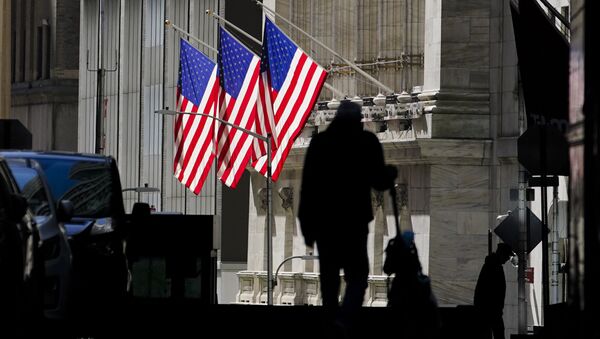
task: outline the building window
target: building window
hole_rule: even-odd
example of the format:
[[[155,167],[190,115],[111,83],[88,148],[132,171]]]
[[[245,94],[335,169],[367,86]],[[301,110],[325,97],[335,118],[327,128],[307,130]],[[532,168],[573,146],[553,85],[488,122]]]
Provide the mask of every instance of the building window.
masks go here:
[[[15,30],[12,30],[11,33],[12,34],[11,41],[11,83],[15,83],[16,79],[16,34]]]
[[[564,19],[565,18],[569,23],[570,21],[570,15],[569,6],[562,6],[561,9],[561,13]],[[565,25],[561,25],[561,29],[562,31],[565,35],[568,34],[568,29]]]
[[[37,71],[37,79],[48,79],[50,76],[50,28],[46,20],[44,19],[41,25],[37,27],[37,63],[36,67]]]

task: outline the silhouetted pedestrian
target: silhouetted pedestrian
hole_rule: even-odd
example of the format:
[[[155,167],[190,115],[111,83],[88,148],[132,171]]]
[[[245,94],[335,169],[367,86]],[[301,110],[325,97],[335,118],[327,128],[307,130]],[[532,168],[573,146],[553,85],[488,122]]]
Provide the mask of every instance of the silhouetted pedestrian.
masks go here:
[[[477,282],[474,295],[474,305],[476,310],[476,314],[480,317],[478,326],[480,330],[482,338],[489,338],[491,333],[495,339],[505,339],[504,332],[503,312],[506,288],[506,284],[503,266],[514,254],[510,246],[504,243],[499,243],[495,252],[486,257]]]
[[[382,147],[376,135],[363,129],[361,121],[361,107],[351,102],[341,102],[336,115],[326,131],[314,136],[307,151],[304,165],[298,215],[306,245],[310,247],[317,245],[320,267],[320,280],[323,305],[330,316],[338,315],[338,323],[346,327],[353,319],[363,302],[368,279],[369,265],[367,250],[368,223],[374,218],[371,202],[371,189],[384,190],[392,187],[397,173],[395,168],[385,164]],[[346,287],[341,309],[338,314],[340,278],[340,269],[344,269],[344,276]]]
[[[396,237],[390,240],[386,248],[386,257],[383,268],[384,272],[389,275],[395,274],[388,289],[388,306],[392,310],[394,319],[393,332],[403,338],[426,338],[430,339],[440,337],[441,321],[436,298],[431,288],[431,283],[429,277],[423,273],[417,250],[413,231],[404,231],[401,235],[395,193],[392,189],[392,205],[396,221]]]

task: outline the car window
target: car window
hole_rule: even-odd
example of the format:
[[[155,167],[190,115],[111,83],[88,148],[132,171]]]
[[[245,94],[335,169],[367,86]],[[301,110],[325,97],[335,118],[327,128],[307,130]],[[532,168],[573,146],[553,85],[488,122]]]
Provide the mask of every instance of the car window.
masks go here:
[[[50,203],[42,181],[36,170],[24,167],[12,167],[11,169],[16,182],[22,194],[27,200],[28,204],[34,215],[39,216],[47,216],[51,215]]]
[[[0,212],[4,212],[4,208],[8,205],[9,194],[10,192],[9,183],[8,179],[5,174],[2,165],[2,163],[0,163]],[[4,217],[5,216],[0,216],[0,217]]]
[[[10,177],[10,171],[6,165],[2,162],[0,162],[0,175],[2,178],[3,183],[4,187],[8,190],[9,193],[18,193],[17,188],[13,185],[13,181]]]
[[[66,199],[71,201],[74,206],[74,215],[80,217],[90,217],[97,218],[110,216],[110,205],[112,197],[112,188],[113,184],[109,167],[105,162],[95,161],[85,161],[73,159],[54,159],[40,158],[36,159],[42,167],[45,173],[51,193],[55,201],[58,201]]]

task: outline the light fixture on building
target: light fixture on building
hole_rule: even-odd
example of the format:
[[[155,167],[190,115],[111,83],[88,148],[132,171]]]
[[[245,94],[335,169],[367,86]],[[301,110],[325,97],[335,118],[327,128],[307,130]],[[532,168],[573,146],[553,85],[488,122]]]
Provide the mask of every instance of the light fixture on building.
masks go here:
[[[363,105],[363,99],[359,96],[358,95],[354,96],[351,100],[351,102],[355,103],[360,106],[362,107]]]
[[[386,102],[386,96],[384,95],[380,92],[377,96],[373,98],[373,103],[377,106],[384,106]]]
[[[155,187],[148,187],[150,186],[146,183],[145,182],[144,186],[135,187],[127,188],[122,189],[122,192],[133,191],[137,193],[143,193],[160,192],[160,189]]]
[[[397,101],[400,103],[406,103],[411,101],[411,95],[406,92],[407,91],[402,91],[397,97]]]
[[[332,100],[327,103],[327,107],[332,110],[336,110],[339,107],[340,103],[336,98],[332,98]]]

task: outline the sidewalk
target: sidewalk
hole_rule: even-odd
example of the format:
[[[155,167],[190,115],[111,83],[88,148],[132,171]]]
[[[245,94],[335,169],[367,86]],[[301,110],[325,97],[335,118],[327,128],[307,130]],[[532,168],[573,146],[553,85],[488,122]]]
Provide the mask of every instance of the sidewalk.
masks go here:
[[[319,306],[277,306],[255,305],[203,305],[188,301],[176,302],[163,300],[139,300],[130,304],[123,309],[104,312],[105,317],[90,317],[69,326],[69,332],[76,337],[111,338],[129,337],[134,338],[157,337],[173,338],[223,337],[241,336],[273,338],[311,338],[330,337],[335,330],[325,327],[323,308]],[[403,326],[402,321],[387,308],[375,307],[363,307],[359,316],[360,322],[354,325],[350,338],[385,338],[400,337]],[[468,322],[474,318],[471,306],[440,307],[442,321],[441,338],[475,338],[468,330],[473,327]]]

